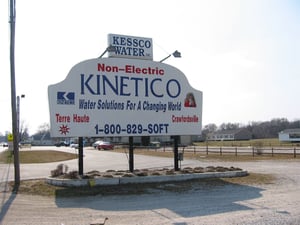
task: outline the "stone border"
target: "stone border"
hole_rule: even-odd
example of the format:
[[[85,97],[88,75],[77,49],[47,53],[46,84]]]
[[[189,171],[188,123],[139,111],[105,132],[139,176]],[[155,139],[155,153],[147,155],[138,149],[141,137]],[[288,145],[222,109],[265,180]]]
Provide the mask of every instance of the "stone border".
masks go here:
[[[125,177],[119,177],[105,178],[105,177],[90,179],[64,179],[54,178],[50,177],[46,178],[46,183],[56,186],[69,187],[97,186],[103,186],[114,185],[127,184],[150,183],[168,182],[175,181],[184,181],[197,179],[212,178],[238,177],[249,175],[247,171],[228,171],[226,172],[208,172],[204,173],[182,174],[167,175],[147,176]]]

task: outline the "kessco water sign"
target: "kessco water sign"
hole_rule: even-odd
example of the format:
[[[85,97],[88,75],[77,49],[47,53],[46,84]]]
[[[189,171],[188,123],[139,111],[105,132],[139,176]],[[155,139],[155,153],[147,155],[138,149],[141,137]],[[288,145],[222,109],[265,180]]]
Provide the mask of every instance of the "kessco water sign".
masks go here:
[[[146,136],[169,135],[198,135],[201,133],[202,119],[202,92],[196,90],[190,86],[184,74],[175,67],[162,63],[144,60],[117,58],[105,58],[101,59],[91,59],[79,63],[72,68],[65,80],[57,84],[51,85],[48,88],[51,127],[51,136],[56,137],[72,137],[81,136],[85,137],[106,136]]]
[[[142,59],[151,60],[153,59],[153,52],[152,39],[143,37],[128,36],[116,34],[108,34],[108,45],[111,45],[115,47],[115,51],[111,52],[108,53],[109,57],[128,58]]]

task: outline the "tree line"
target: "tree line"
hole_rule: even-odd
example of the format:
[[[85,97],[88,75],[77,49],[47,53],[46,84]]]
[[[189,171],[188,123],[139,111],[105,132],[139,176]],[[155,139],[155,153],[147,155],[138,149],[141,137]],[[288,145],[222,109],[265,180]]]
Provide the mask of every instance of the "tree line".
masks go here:
[[[286,129],[289,129],[300,128],[300,120],[290,121],[289,121],[285,118],[275,118],[270,121],[258,122],[251,122],[247,125],[245,125],[237,123],[222,123],[219,127],[215,124],[209,124],[204,126],[202,130],[202,138],[205,140],[208,133],[212,133],[218,131],[220,131],[242,129],[248,130],[252,135],[252,139],[278,138],[278,133]]]
[[[239,123],[223,123],[219,126],[213,123],[203,126],[202,130],[202,134],[201,136],[204,141],[208,133],[212,133],[218,131],[232,130],[241,129],[245,129],[249,131],[252,135],[252,139],[276,138],[278,137],[278,133],[286,129],[300,128],[300,120],[289,121],[285,118],[276,118],[269,121],[259,122],[250,122],[247,126]],[[33,135],[35,139],[39,139],[42,137],[46,138],[50,138],[50,127],[48,123],[44,123],[39,127],[37,132]],[[20,137],[21,141],[25,140],[29,138],[28,132],[28,128],[25,126],[21,126]],[[0,134],[0,142],[5,140],[8,132],[4,135]]]

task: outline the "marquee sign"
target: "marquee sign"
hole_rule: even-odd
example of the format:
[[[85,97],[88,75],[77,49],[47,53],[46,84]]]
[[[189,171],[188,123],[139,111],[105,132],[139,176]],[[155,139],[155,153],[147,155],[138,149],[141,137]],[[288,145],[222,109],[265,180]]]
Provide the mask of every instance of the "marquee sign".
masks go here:
[[[194,89],[189,84],[187,79],[183,73],[175,67],[162,63],[149,60],[143,60],[119,58],[96,59],[90,59],[79,63],[72,68],[66,78],[62,82],[48,86],[49,107],[50,111],[51,133],[51,137],[63,137],[130,136],[184,135],[198,135],[201,133],[202,119],[202,92]]]

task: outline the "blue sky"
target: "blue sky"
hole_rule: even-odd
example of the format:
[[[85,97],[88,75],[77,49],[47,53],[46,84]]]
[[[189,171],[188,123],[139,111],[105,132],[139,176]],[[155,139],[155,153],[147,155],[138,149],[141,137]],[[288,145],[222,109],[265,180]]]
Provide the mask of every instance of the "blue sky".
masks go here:
[[[17,95],[26,94],[25,98],[21,100],[21,119],[29,129],[30,134],[34,133],[41,124],[49,122],[49,115],[47,90],[48,85],[57,83],[64,79],[72,67],[81,61],[99,56],[107,46],[107,34],[112,33],[152,38],[154,43],[154,60],[158,61],[176,50],[181,52],[182,58],[169,58],[165,63],[175,66],[184,73],[193,87],[203,92],[203,125],[210,123],[220,124],[224,122],[247,124],[252,121],[266,121],[275,118],[286,118],[291,121],[300,118],[299,89],[300,79],[300,2],[295,0],[203,0],[193,1],[165,0],[161,1],[135,0],[100,1],[96,0],[34,0],[16,1],[16,83]],[[10,87],[8,1],[0,1],[0,58],[1,62],[0,89],[0,102],[1,106],[0,133],[11,130],[11,112]]]

